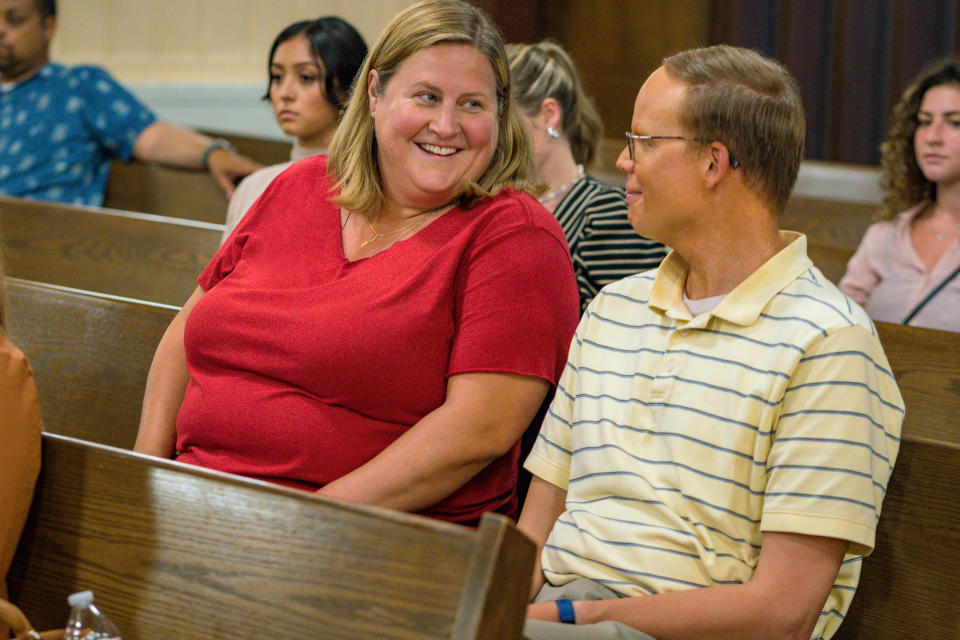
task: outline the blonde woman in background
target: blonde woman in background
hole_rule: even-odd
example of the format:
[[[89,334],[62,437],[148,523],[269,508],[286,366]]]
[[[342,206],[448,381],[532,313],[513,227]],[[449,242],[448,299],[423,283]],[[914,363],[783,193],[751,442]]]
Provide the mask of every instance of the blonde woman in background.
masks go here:
[[[537,177],[548,185],[548,191],[538,199],[559,221],[568,242],[578,283],[582,311],[603,286],[638,272],[656,268],[668,252],[663,244],[639,236],[629,223],[624,190],[604,183],[586,174],[594,162],[603,131],[600,118],[590,98],[585,94],[572,59],[561,46],[551,41],[543,41],[535,44],[512,44],[507,46],[514,96],[518,103],[533,144],[534,167]]]
[[[33,490],[40,467],[41,419],[38,396],[29,364],[24,356],[7,338],[5,287],[3,279],[3,257],[0,251],[0,598],[7,599],[6,577],[30,506]],[[8,628],[0,621],[0,638],[8,637]]]
[[[277,122],[283,132],[294,139],[290,162],[265,167],[246,177],[238,186],[229,203],[223,240],[227,238],[253,203],[276,177],[296,161],[322,153],[326,153],[347,102],[354,79],[367,53],[366,44],[354,27],[339,17],[327,16],[314,20],[299,21],[283,29],[274,40],[268,56],[268,87],[263,99],[270,102]]]
[[[873,320],[960,332],[960,159],[960,60],[949,58],[937,61],[925,68],[905,92],[894,110],[888,135],[882,146],[882,184],[887,189],[882,221],[870,226],[839,284],[840,288],[863,306]]]

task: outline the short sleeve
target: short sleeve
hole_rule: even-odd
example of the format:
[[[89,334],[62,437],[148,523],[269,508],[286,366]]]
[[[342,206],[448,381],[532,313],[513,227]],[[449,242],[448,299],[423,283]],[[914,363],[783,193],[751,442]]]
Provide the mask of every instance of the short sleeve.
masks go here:
[[[578,327],[569,349],[568,359],[558,384],[556,392],[544,418],[539,434],[523,467],[534,475],[562,489],[566,489],[569,482],[569,472],[573,446],[572,433],[574,417],[574,400],[577,388],[577,375],[581,345],[581,331]],[[589,309],[581,321],[581,326],[588,321],[590,314]]]
[[[17,546],[21,530],[26,519],[41,461],[41,420],[38,396],[30,367],[22,353],[12,346],[0,331],[0,443],[0,502],[0,596],[4,596],[4,579]]]
[[[555,385],[562,371],[570,341],[578,319],[579,299],[570,258],[558,224],[555,234],[534,222],[525,221],[503,227],[474,244],[464,255],[455,284],[455,331],[447,375],[471,372],[506,372],[543,378]]]
[[[810,346],[800,361],[785,393],[767,462],[768,481],[765,495],[761,529],[841,538],[852,542],[849,554],[866,555],[872,550],[882,503],[899,447],[904,405],[888,363],[876,336],[863,326],[848,326],[835,331]]]
[[[79,79],[78,86],[84,101],[82,113],[86,123],[107,153],[124,161],[130,161],[136,140],[145,129],[157,120],[156,115],[105,71],[97,67],[78,67],[72,71]]]

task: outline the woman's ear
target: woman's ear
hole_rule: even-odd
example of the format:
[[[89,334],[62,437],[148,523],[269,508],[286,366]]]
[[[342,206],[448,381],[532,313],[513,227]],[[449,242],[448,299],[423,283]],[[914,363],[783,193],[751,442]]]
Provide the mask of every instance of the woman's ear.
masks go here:
[[[549,97],[544,99],[537,117],[541,121],[543,128],[551,128],[559,132],[561,129],[562,112],[558,103],[554,98]]]
[[[368,98],[371,118],[375,118],[375,114],[379,99],[379,96],[377,92],[378,74],[376,69],[371,69],[368,76],[367,85]]]

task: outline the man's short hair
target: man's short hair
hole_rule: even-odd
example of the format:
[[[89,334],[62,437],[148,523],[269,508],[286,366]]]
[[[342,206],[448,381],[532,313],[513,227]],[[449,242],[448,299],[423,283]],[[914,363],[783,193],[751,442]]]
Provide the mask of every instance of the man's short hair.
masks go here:
[[[56,0],[34,0],[36,8],[39,13],[41,18],[45,18],[49,16],[55,17],[57,12],[56,5]]]
[[[780,63],[752,50],[725,45],[683,51],[667,58],[663,62],[667,74],[689,86],[679,116],[680,123],[691,136],[704,140],[722,142],[738,162],[746,184],[756,190],[762,199],[778,213],[782,212],[793,188],[803,155],[805,136],[805,117],[796,81]]]

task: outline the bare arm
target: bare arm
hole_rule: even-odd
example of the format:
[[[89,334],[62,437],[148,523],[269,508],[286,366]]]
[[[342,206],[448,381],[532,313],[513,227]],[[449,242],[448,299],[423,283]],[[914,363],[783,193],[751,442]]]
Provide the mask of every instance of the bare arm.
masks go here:
[[[165,122],[158,121],[148,126],[138,137],[134,145],[133,154],[136,159],[145,162],[152,162],[189,169],[203,169],[202,156],[213,139],[192,130]],[[208,157],[208,169],[217,183],[228,197],[232,195],[235,181],[262,167],[251,159],[226,149],[215,149]]]
[[[186,367],[183,337],[186,318],[204,292],[198,286],[165,331],[158,346],[148,374],[138,434],[134,448],[138,452],[170,459],[174,452],[176,439],[176,420],[189,378]]]
[[[662,640],[696,639],[701,640],[808,640],[839,570],[848,542],[840,539],[789,533],[764,533],[758,566],[752,579],[747,584],[693,589],[662,594],[613,600],[579,601],[573,604],[577,622],[583,624],[612,620],[622,622]],[[557,621],[556,605],[550,601],[528,607],[528,617]]]
[[[535,596],[545,582],[541,564],[541,553],[547,539],[556,521],[565,509],[566,491],[536,476],[533,476],[517,527],[536,543],[536,555],[530,594],[531,599]]]
[[[510,450],[533,418],[550,385],[540,378],[502,373],[467,373],[453,376],[449,379],[444,403],[422,419],[368,463],[322,488],[318,495],[407,511],[415,511],[435,504],[458,489],[490,463]]]

